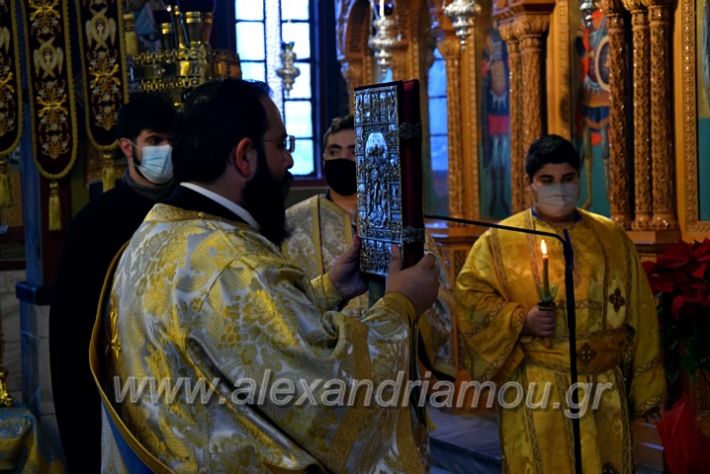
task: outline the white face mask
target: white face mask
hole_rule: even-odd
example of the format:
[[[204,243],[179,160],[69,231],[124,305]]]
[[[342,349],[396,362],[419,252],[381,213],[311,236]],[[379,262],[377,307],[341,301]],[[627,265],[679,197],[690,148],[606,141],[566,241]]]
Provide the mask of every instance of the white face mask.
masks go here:
[[[544,215],[554,218],[563,218],[569,215],[574,211],[579,194],[579,187],[577,184],[565,183],[541,185],[536,186],[537,192],[537,200],[535,203],[536,208]]]
[[[146,146],[142,147],[142,161],[137,167],[141,174],[148,180],[156,184],[164,184],[171,180],[173,176],[173,167],[171,157],[172,148],[170,144],[156,146]]]

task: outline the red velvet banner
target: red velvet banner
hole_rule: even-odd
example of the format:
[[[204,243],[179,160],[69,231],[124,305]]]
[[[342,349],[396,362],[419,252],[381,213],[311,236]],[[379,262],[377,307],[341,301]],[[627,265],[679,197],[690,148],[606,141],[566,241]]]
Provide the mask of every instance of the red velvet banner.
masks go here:
[[[77,133],[74,88],[71,63],[68,16],[68,2],[56,0],[23,0],[21,3],[24,10],[24,26],[27,54],[27,66],[33,140],[33,155],[40,174],[47,179],[60,179],[69,173],[77,155]]]
[[[114,148],[118,112],[127,99],[125,72],[125,50],[121,40],[123,36],[121,30],[123,6],[121,0],[82,0],[76,2],[79,31],[79,41],[86,110],[85,114],[87,132],[92,145],[99,150],[108,150]]]

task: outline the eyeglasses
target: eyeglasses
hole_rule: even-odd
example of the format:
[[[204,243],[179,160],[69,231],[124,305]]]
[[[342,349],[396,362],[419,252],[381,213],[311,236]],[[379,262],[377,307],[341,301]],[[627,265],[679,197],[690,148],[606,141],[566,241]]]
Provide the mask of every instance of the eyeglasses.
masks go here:
[[[294,153],[296,146],[296,141],[295,136],[291,135],[286,135],[285,137],[278,139],[265,139],[261,141],[266,142],[276,142],[279,149],[283,151],[287,151],[290,153]]]

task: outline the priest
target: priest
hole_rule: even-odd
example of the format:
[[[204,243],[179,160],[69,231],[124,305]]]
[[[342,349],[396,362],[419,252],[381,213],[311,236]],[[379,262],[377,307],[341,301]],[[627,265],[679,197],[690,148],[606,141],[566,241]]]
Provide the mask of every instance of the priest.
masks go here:
[[[414,266],[401,271],[398,251],[395,246],[385,295],[359,320],[335,309],[366,289],[359,271],[358,239],[327,273],[310,280],[281,254],[279,247],[285,237],[284,200],[293,164],[294,139],[286,133],[281,117],[264,84],[229,79],[204,84],[192,93],[180,115],[174,139],[173,161],[175,176],[181,183],[171,197],[152,209],[115,264],[113,278],[105,288],[105,309],[95,328],[91,360],[107,411],[103,462],[107,470],[127,471],[135,460],[154,471],[169,472],[324,472],[422,472],[426,469],[428,448],[426,433],[413,419],[411,405],[382,403],[391,400],[388,382],[407,377],[410,321],[433,304],[439,283],[434,258],[426,255]],[[127,393],[127,385],[161,381],[161,393]],[[384,399],[352,388],[369,381]],[[210,387],[205,397],[191,397],[198,386]],[[106,356],[99,339],[106,330]]]

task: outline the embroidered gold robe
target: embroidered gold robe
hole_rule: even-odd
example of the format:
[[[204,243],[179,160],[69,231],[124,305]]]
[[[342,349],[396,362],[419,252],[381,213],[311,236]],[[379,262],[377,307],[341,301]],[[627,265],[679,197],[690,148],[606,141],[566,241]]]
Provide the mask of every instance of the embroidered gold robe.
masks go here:
[[[177,399],[143,396],[117,404],[119,414],[138,442],[174,472],[269,472],[277,469],[346,472],[424,472],[428,457],[428,440],[408,408],[379,407],[371,398],[372,405],[326,406],[321,400],[334,401],[335,394],[323,399],[325,390],[337,387],[324,381],[341,380],[349,387],[351,382],[372,379],[375,389],[385,380],[395,380],[399,371],[408,377],[408,319],[415,310],[408,300],[399,294],[387,294],[360,320],[332,310],[341,299],[327,275],[308,281],[302,270],[286,261],[279,249],[245,224],[159,203],[150,212],[122,256],[116,270],[106,313],[108,330],[107,370],[110,393],[114,396],[118,382],[124,387],[129,378],[197,384],[201,380],[216,391],[213,396],[189,402],[186,390],[177,389]],[[280,405],[267,389],[265,400],[235,398],[235,387],[245,390],[247,380],[255,381],[258,394],[279,380],[290,380],[297,391],[294,401],[307,391],[301,384],[316,385],[312,393],[317,403]],[[118,447],[109,436],[104,442],[104,463],[109,471],[122,471]]]
[[[526,314],[540,300],[537,289],[541,284],[540,237],[492,229],[485,233],[474,245],[456,282],[456,298],[461,307],[457,313],[460,335],[467,367],[475,381],[495,381],[499,387],[506,382],[518,382],[524,390],[524,401],[511,408],[499,407],[500,433],[506,473],[563,473],[575,471],[571,421],[565,415],[567,391],[570,385],[568,339],[564,284],[564,262],[561,242],[545,238],[550,253],[549,272],[551,285],[556,286],[556,332],[550,349],[541,339],[520,335]],[[581,219],[568,228],[574,252],[574,282],[576,303],[578,379],[579,383],[610,384],[603,392],[598,384],[596,393],[580,390],[580,401],[589,407],[581,418],[582,459],[585,473],[630,473],[634,471],[630,422],[661,404],[665,394],[665,381],[660,358],[659,331],[654,300],[634,246],[622,228],[601,216],[580,210]],[[561,229],[551,227],[527,210],[504,220],[502,224],[563,234]],[[542,401],[544,384],[550,384],[551,391],[547,408],[533,409],[526,407],[528,398],[534,403]],[[510,406],[518,394],[515,390],[501,391],[504,406]],[[593,410],[594,397],[599,399],[599,406]]]
[[[291,206],[286,213],[290,237],[282,246],[284,253],[311,279],[328,271],[336,259],[344,253],[352,243],[353,235],[353,226],[350,215],[330,200],[321,195],[317,195]],[[434,369],[452,377],[456,376],[452,354],[450,334],[452,318],[453,296],[447,288],[449,285],[444,271],[440,271],[440,288],[438,298],[433,307],[422,315],[418,324],[428,359]],[[368,295],[366,293],[350,301],[343,311],[357,317],[363,315],[368,306]],[[427,233],[425,248],[441,260],[433,240]]]

